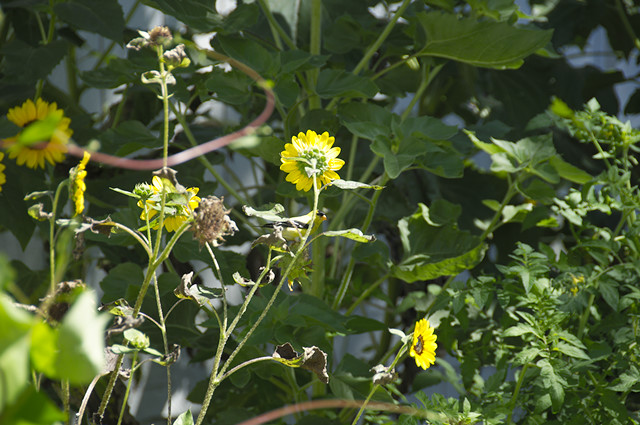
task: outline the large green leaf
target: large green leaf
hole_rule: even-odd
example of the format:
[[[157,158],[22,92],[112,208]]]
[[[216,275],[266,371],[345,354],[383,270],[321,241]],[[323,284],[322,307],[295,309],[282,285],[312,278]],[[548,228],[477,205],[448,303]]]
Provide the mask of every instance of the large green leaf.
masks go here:
[[[54,11],[57,17],[74,27],[81,30],[97,33],[105,37],[120,43],[122,40],[125,23],[122,9],[117,0],[102,0],[98,2],[91,0],[70,0],[72,1],[60,2],[54,5]]]
[[[37,370],[54,379],[67,379],[74,384],[86,384],[102,371],[104,364],[104,330],[110,318],[108,314],[97,314],[93,291],[87,291],[81,294],[65,316],[59,328],[53,329],[46,323],[39,323],[34,329],[31,347],[31,358]]]
[[[505,22],[481,21],[471,18],[458,19],[454,14],[421,12],[417,17],[420,24],[426,33],[426,38],[424,46],[420,51],[420,55],[434,56],[458,61],[481,67],[500,68],[516,67],[521,64],[523,58],[532,54],[546,45],[551,40],[552,30],[537,30],[517,28]]]
[[[246,103],[250,97],[250,87],[253,81],[241,72],[235,71],[226,72],[219,68],[214,68],[211,72],[209,77],[205,83],[205,87],[210,91],[216,93],[216,99],[229,104],[236,105]]]
[[[338,110],[338,115],[342,123],[355,135],[370,140],[374,140],[378,136],[389,136],[391,133],[391,123],[393,118],[393,114],[385,108],[370,103],[354,102],[340,106]]]
[[[274,76],[280,68],[280,61],[277,52],[270,51],[254,41],[234,36],[223,36],[219,35],[213,41],[214,45],[219,44],[227,55],[249,66],[265,78]]]
[[[215,8],[214,3],[209,0],[182,0],[178,1],[170,0],[143,0],[143,3],[177,19],[193,29],[199,31],[207,32],[214,31],[220,28],[222,24],[222,20]]]
[[[11,81],[32,82],[42,79],[48,76],[56,65],[60,62],[67,52],[68,43],[66,41],[56,40],[44,46],[33,47],[20,40],[16,39],[5,44],[0,51],[4,58],[3,68],[4,74],[3,78]]]
[[[350,97],[357,97],[372,98],[378,91],[378,87],[368,78],[357,76],[343,70],[331,69],[324,69],[319,74],[316,87],[316,93],[322,98],[331,98],[339,96]]]
[[[27,386],[29,381],[29,343],[30,339],[29,332],[32,326],[32,319],[29,314],[13,305],[13,301],[4,294],[0,294],[0,375],[5,384],[0,386],[0,412],[16,401]]]
[[[426,205],[420,204],[417,212],[400,220],[398,224],[404,252],[402,260],[391,268],[393,276],[410,283],[420,280],[428,280],[443,276],[451,276],[472,268],[480,262],[483,258],[486,247],[478,238],[465,231],[458,230],[454,223],[446,223],[434,222],[434,218]],[[450,204],[451,214],[455,214],[457,210],[454,205]],[[442,204],[440,208],[440,217],[447,205]]]

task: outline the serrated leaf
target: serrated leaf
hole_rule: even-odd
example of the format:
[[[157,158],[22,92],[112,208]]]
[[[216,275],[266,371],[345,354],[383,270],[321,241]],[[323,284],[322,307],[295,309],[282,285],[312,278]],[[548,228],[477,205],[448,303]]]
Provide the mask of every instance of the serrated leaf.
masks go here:
[[[418,21],[426,33],[425,44],[418,54],[441,57],[470,64],[475,66],[497,68],[497,69],[516,68],[522,63],[522,59],[534,53],[545,46],[551,40],[552,30],[538,30],[518,28],[507,23],[488,20],[481,21],[474,18],[464,18],[460,19],[454,14],[420,12],[417,16]]]
[[[548,390],[551,398],[553,411],[557,413],[563,405],[565,396],[564,387],[566,383],[556,372],[548,359],[542,359],[537,364],[540,369],[543,386]]]
[[[504,337],[515,337],[524,335],[530,333],[536,335],[535,329],[531,326],[527,324],[522,324],[522,323],[511,327],[505,330],[503,334]]]
[[[590,357],[581,349],[569,344],[562,342],[558,342],[555,347],[555,349],[568,356],[572,357],[586,360],[590,360]]]
[[[316,92],[321,98],[348,97],[359,97],[372,98],[378,91],[378,87],[368,78],[354,75],[343,70],[333,69],[322,69],[319,74],[316,87]]]
[[[123,33],[125,25],[123,11],[117,0],[102,0],[98,2],[94,0],[72,0],[54,4],[53,8],[57,17],[78,29],[99,34],[118,43],[122,42]]]

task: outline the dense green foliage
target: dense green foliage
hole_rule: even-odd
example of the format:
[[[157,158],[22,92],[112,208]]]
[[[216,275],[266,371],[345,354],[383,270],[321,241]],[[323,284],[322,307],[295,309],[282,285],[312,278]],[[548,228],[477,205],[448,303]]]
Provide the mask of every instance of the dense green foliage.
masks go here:
[[[168,424],[234,424],[296,402],[337,400],[320,410],[288,411],[298,424],[387,423],[485,424],[617,424],[640,423],[640,231],[637,156],[640,131],[615,117],[640,113],[638,74],[640,10],[631,0],[530,0],[527,14],[512,0],[406,0],[394,3],[362,0],[240,1],[228,17],[217,13],[214,0],[142,0],[135,3],[174,18],[173,39],[155,42],[149,28],[132,28],[131,15],[115,0],[1,1],[0,60],[0,137],[3,141],[0,229],[6,238],[42,256],[39,270],[0,255],[0,423],[138,423],[126,408],[131,385],[141,372],[170,377],[175,360],[213,364],[212,374],[185,387],[196,414],[169,409]],[[344,164],[333,184],[299,192],[279,167],[285,144],[308,129],[333,136]],[[58,115],[22,126],[6,116],[10,109],[39,98],[58,104],[73,131],[71,143],[94,153],[85,168],[73,154],[44,168],[19,165],[10,153],[55,137],[63,122]],[[139,159],[165,158],[244,128],[269,107],[272,93],[274,111],[245,136],[174,167],[177,180],[152,180],[152,170],[106,164],[96,152]],[[571,64],[566,51],[582,54],[591,34],[602,26],[617,60],[635,65],[636,75]],[[436,330],[436,364],[423,372],[408,354],[415,322],[426,317]],[[297,240],[284,242],[262,224],[322,210],[329,218],[315,234],[300,232]],[[634,81],[637,89],[622,106],[614,90],[617,83]],[[115,99],[94,114],[86,107],[97,93],[112,93]],[[215,212],[192,211],[197,194],[217,206]],[[202,221],[224,223],[212,240]],[[79,213],[77,191],[84,178],[86,207]],[[238,285],[241,301],[229,303],[226,293]],[[226,120],[210,111],[221,103],[230,111]],[[193,41],[211,32],[208,50]],[[157,401],[157,419],[167,412],[164,399]],[[100,38],[103,48],[89,47],[92,38]],[[57,84],[53,74],[64,74],[65,84]],[[308,160],[303,171],[321,166]],[[437,394],[449,388],[456,397]]]

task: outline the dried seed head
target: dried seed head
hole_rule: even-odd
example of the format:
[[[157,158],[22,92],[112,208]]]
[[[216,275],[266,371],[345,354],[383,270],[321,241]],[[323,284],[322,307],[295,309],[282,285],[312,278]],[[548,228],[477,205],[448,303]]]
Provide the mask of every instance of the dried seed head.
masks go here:
[[[223,198],[218,198],[214,196],[209,196],[201,200],[198,207],[194,212],[194,223],[192,227],[194,234],[194,239],[198,239],[201,246],[208,242],[216,246],[225,241],[224,236],[233,235],[238,229],[234,221],[228,215],[231,210],[224,209]]]
[[[153,29],[149,31],[149,44],[153,46],[163,45],[167,45],[173,38],[171,32],[168,27],[164,26],[158,26],[153,28]]]

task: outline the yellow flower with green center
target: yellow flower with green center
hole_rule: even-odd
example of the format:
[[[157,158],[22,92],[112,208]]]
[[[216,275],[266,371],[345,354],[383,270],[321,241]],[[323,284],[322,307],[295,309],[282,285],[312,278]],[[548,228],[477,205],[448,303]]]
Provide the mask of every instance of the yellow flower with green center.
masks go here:
[[[6,184],[6,176],[4,172],[4,171],[6,168],[7,167],[3,164],[1,162],[4,158],[4,153],[0,152],[0,192],[2,191],[2,184],[3,186],[5,182]]]
[[[71,120],[64,116],[64,111],[58,108],[55,102],[49,103],[39,98],[35,103],[29,99],[21,105],[10,109],[7,115],[8,120],[20,127],[25,128],[33,122],[53,119],[58,121],[52,132],[49,140],[45,140],[33,146],[17,143],[20,133],[15,136],[6,139],[2,142],[11,159],[15,158],[18,165],[25,165],[30,168],[44,168],[45,160],[51,164],[62,162],[67,151],[66,145],[73,132],[69,127]]]
[[[286,180],[296,185],[298,191],[309,191],[313,186],[314,177],[318,186],[328,184],[333,180],[341,178],[336,172],[342,168],[344,161],[336,157],[340,154],[340,147],[332,147],[335,141],[335,137],[330,137],[327,131],[320,135],[309,129],[306,134],[301,132],[296,136],[292,136],[292,143],[286,144],[285,149],[281,154],[281,164],[280,169],[288,174]]]
[[[410,349],[410,356],[414,358],[417,365],[425,370],[435,363],[435,351],[437,347],[436,341],[437,337],[434,333],[434,328],[430,326],[429,321],[425,319],[422,319],[416,323],[412,343]]]
[[[70,188],[71,198],[74,204],[75,214],[73,215],[80,215],[84,210],[84,194],[86,190],[86,185],[85,180],[87,173],[85,168],[90,158],[89,152],[85,151],[82,159],[78,165],[70,170]]]
[[[163,191],[166,193],[164,215],[164,227],[170,232],[177,230],[180,226],[192,217],[194,211],[198,206],[201,200],[197,195],[199,188],[196,187],[188,188],[183,192],[179,192],[173,184],[167,179],[154,176],[152,180],[152,185],[146,185],[145,189],[149,189],[151,194],[145,201],[139,200],[137,204],[143,210],[140,217],[143,221],[150,220],[160,212]],[[157,221],[150,223],[153,229],[158,229],[160,223]]]

